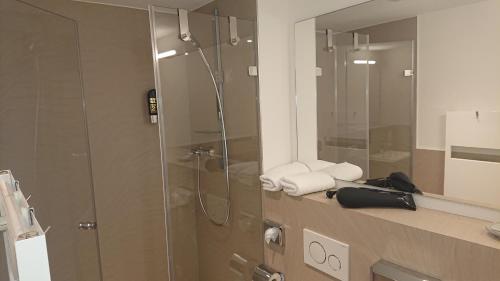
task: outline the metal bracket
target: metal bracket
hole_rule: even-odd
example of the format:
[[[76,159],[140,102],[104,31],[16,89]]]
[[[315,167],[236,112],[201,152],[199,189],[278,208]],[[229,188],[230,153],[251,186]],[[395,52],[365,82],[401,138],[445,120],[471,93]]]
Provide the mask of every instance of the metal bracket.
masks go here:
[[[179,27],[179,33],[180,31],[179,37],[181,40],[186,41],[186,42],[191,41],[191,34],[189,30],[188,11],[184,9],[178,9]]]
[[[78,229],[83,230],[96,230],[97,228],[97,222],[91,221],[87,221],[89,222],[80,222],[78,226]]]
[[[33,226],[34,225],[35,217],[35,209],[32,207],[31,206],[28,210],[29,214],[28,222],[30,226]]]
[[[248,69],[248,75],[252,77],[257,77],[258,75],[258,67],[256,66],[249,66]]]
[[[403,72],[404,77],[410,77],[414,75],[414,71],[410,69],[411,70],[404,70],[404,74]]]
[[[230,41],[231,45],[236,46],[240,41],[240,39],[238,35],[237,26],[237,18],[233,16],[230,16],[228,17],[229,21],[229,27]]]
[[[355,51],[358,51],[359,49],[359,34],[357,33],[353,33],[353,46],[355,47],[353,47]]]
[[[326,29],[327,45],[327,50],[328,52],[332,52],[336,49],[335,48],[333,40],[333,30],[331,29]]]

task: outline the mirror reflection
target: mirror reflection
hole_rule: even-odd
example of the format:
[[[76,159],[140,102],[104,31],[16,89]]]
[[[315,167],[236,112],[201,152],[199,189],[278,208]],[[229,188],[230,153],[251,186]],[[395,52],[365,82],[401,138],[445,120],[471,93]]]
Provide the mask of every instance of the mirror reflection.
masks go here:
[[[358,165],[364,172],[364,180],[384,178],[395,172],[405,173],[425,194],[434,194],[500,208],[500,189],[493,184],[500,180],[500,71],[500,58],[496,50],[500,40],[500,0],[398,1],[375,0],[305,21],[296,24],[296,38],[298,158],[304,160],[312,157],[337,163],[348,162]]]

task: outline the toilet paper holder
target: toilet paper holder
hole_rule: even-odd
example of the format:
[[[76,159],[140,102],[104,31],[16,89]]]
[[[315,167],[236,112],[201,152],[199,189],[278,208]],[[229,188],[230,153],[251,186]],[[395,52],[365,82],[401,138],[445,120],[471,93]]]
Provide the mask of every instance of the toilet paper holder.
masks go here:
[[[283,225],[270,220],[264,220],[263,224],[264,224],[263,230],[264,240],[269,246],[273,246],[281,248],[284,248],[284,241],[285,236],[284,229]]]

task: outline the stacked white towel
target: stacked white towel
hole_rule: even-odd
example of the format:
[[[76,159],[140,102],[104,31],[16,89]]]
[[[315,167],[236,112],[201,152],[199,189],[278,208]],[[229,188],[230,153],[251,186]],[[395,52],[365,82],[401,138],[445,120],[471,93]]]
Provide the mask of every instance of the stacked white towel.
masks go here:
[[[346,181],[355,181],[361,179],[363,175],[363,170],[359,167],[353,164],[347,162],[343,162],[345,163],[336,164],[320,170],[320,171],[329,175],[335,179]]]
[[[259,176],[264,190],[273,191],[278,191],[282,190],[282,187],[280,181],[283,177],[291,175],[306,173],[310,171],[308,167],[304,164],[299,162],[295,162],[288,164],[279,166],[272,169],[267,172],[263,175]]]
[[[292,196],[299,196],[311,193],[327,190],[335,187],[335,180],[354,181],[362,178],[363,172],[361,168],[355,165],[346,162],[338,164],[321,160],[310,160],[312,161],[295,162],[273,168],[260,177],[264,190],[271,191],[279,191],[283,189],[288,194]]]
[[[318,192],[327,190],[335,187],[335,180],[329,174],[318,171],[300,174],[287,176],[282,179],[281,182],[283,189],[288,195],[293,196],[301,196],[306,194]]]
[[[311,171],[317,171],[336,165],[335,163],[330,162],[322,160],[309,160],[307,161],[302,161],[302,163],[306,165],[309,169]]]

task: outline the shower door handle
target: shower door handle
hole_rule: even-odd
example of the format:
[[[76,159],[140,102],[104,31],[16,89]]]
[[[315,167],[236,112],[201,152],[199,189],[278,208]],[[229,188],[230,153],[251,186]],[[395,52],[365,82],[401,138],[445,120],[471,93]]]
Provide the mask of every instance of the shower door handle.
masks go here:
[[[80,222],[78,226],[78,229],[83,230],[93,230],[97,229],[97,223],[95,222]]]

